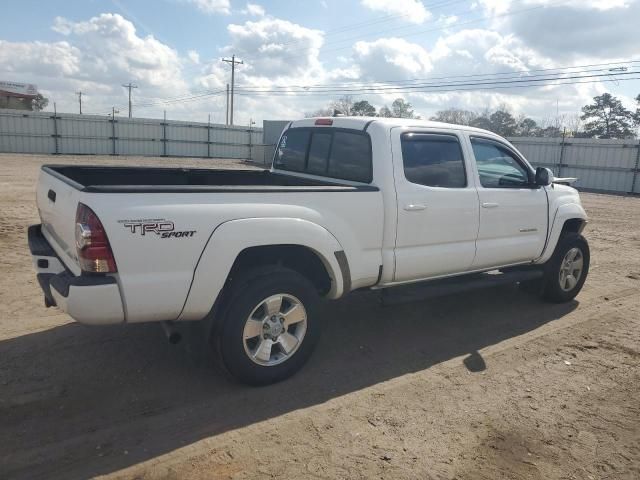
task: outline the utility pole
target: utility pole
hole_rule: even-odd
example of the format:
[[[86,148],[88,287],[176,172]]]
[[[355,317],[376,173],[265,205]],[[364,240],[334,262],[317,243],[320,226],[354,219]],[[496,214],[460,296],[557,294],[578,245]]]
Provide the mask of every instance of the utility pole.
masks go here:
[[[226,110],[225,125],[229,125],[229,84],[227,84],[226,87]]]
[[[138,88],[138,86],[130,82],[126,84],[121,85],[126,88],[128,88],[128,104],[129,108],[128,117],[132,119],[132,104],[131,100],[132,90],[134,88]]]
[[[223,58],[222,61],[231,64],[231,90],[230,111],[230,115],[229,124],[233,126],[234,102],[234,98],[235,76],[235,65],[244,63],[243,61],[239,61],[235,59],[235,55],[232,55],[231,59],[227,59]]]
[[[79,92],[76,92],[78,96],[79,102],[79,114],[82,114],[82,96],[83,92],[81,91],[77,91]]]

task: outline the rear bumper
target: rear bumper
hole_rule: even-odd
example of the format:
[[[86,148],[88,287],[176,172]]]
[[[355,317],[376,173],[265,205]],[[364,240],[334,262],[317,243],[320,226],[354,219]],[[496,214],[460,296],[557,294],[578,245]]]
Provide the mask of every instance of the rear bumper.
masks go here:
[[[42,233],[40,225],[32,225],[28,231],[28,238],[29,246],[37,273],[38,282],[43,290],[46,306],[56,306],[79,322],[87,324],[111,324],[124,322],[124,313],[122,300],[116,278],[111,276],[97,275],[86,275],[74,276],[62,263]]]

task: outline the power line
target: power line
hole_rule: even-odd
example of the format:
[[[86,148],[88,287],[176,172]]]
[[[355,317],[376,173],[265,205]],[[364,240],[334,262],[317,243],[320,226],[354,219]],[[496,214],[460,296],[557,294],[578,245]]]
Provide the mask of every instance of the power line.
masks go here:
[[[611,69],[594,69],[541,75],[533,75],[527,78],[500,78],[489,81],[490,79],[509,72],[490,74],[478,74],[470,76],[447,77],[452,79],[445,83],[428,83],[393,86],[380,85],[376,82],[368,84],[362,81],[364,87],[347,89],[337,86],[332,88],[312,89],[301,91],[289,91],[280,89],[276,90],[269,90],[246,87],[238,87],[237,94],[245,96],[278,95],[283,96],[325,96],[343,94],[414,93],[418,93],[480,90],[498,88],[513,88],[550,86],[557,85],[567,85],[575,83],[594,83],[611,79],[617,79],[616,76],[638,75],[638,71],[624,72],[615,71],[615,75],[609,72],[593,75],[585,75],[585,73],[600,72]],[[226,94],[225,90],[203,92],[174,99],[135,105],[139,108],[150,107],[188,102]],[[575,69],[583,66],[561,67],[553,69],[540,69],[531,71],[541,71]],[[639,61],[627,61],[606,63],[601,65],[615,65],[637,63]],[[462,81],[457,79],[464,79],[469,77],[485,77],[475,81]],[[586,80],[590,81],[571,82],[566,80]],[[636,78],[621,78],[620,81],[631,80]],[[434,80],[440,77],[434,77],[429,80]],[[602,64],[591,64],[597,66]]]
[[[354,85],[383,84],[410,84],[423,81],[445,79],[449,80],[464,79],[478,77],[488,78],[507,75],[518,75],[529,74],[539,72],[549,72],[558,71],[558,74],[565,73],[580,73],[578,72],[561,72],[565,70],[585,69],[591,67],[605,67],[635,64],[640,62],[640,60],[628,60],[630,61],[612,62],[550,68],[523,70],[506,72],[482,73],[464,75],[428,77],[400,80],[353,81],[349,81],[326,84],[296,85],[278,86],[273,86],[269,88],[294,88],[313,89],[317,87],[335,87],[343,85],[347,86]],[[602,68],[591,70],[582,70],[585,71],[593,71],[614,70],[611,68]],[[610,74],[615,75],[613,72]]]
[[[613,65],[619,68],[627,68],[618,66],[640,63],[640,60],[627,60],[629,61],[611,62],[537,69],[515,71],[507,72],[481,73],[465,75],[428,77],[403,80],[394,80],[342,82],[329,84],[303,85],[275,86],[269,87],[271,89],[284,89],[301,88],[307,91],[314,91],[322,88],[334,90],[341,86],[354,86],[361,85],[365,88],[372,85],[384,86],[388,84],[397,85],[414,85],[418,82],[446,79],[450,82],[473,78],[484,80],[507,75],[530,74],[538,72],[558,72],[554,75],[573,74],[607,70],[611,71],[611,68],[585,70],[590,67],[609,67]],[[221,89],[217,90],[206,90],[187,93],[178,96],[165,98],[153,97],[155,101],[136,103],[135,106],[139,108],[158,106],[191,101],[224,94],[226,90]],[[260,90],[257,88],[238,86],[237,88],[245,90]],[[583,69],[578,71],[569,71],[569,70]],[[537,77],[532,74],[529,78]]]
[[[221,95],[225,93],[225,90],[220,90],[216,91],[209,91],[197,94],[189,95],[175,99],[147,103],[141,104],[135,104],[136,107],[139,108],[159,106],[168,105],[202,99],[209,97],[213,97]]]
[[[604,80],[600,79],[591,79],[591,76],[578,77],[587,80],[558,81],[559,80],[566,80],[561,78],[547,83],[529,84],[512,83],[504,85],[500,85],[495,82],[487,85],[471,85],[453,88],[447,88],[433,87],[410,91],[399,91],[391,92],[396,94],[409,93],[444,93],[458,91],[475,91],[501,89],[552,86],[597,83]],[[276,93],[254,92],[238,92],[238,95],[247,96],[261,96],[267,94],[270,96],[327,96],[327,93],[317,93],[313,92],[305,94],[301,92],[282,92]],[[640,80],[640,77],[628,77],[615,80],[620,82],[625,81]],[[378,93],[386,93],[384,92],[367,92],[371,94]],[[640,72],[632,72],[639,76]],[[614,81],[613,79],[605,80],[603,81]]]
[[[487,82],[481,85],[470,83],[466,85],[456,84],[450,87],[446,85],[434,86],[420,90],[404,91],[395,91],[392,93],[443,93],[459,91],[476,91],[519,88],[568,85],[597,83],[604,80],[599,76],[581,76],[567,82],[568,78],[547,79],[543,82],[538,82],[534,84],[527,82],[527,79],[517,82],[512,81],[507,83]],[[280,92],[276,93],[254,92],[247,91],[247,92],[238,91],[236,94],[244,96],[262,96],[266,94],[273,96],[329,96],[324,92],[312,92],[308,93],[296,92]],[[640,76],[621,78],[617,81],[624,81],[639,80]],[[185,99],[182,103],[200,99],[204,96],[200,95],[190,99]],[[628,74],[640,75],[640,72],[629,72]],[[219,95],[225,91],[222,91],[210,96]],[[373,94],[379,92],[367,92]],[[150,106],[160,106],[159,105],[148,105]],[[606,79],[603,81],[612,81]]]
[[[220,92],[220,90],[216,91],[210,90],[199,90],[185,93],[175,96],[171,97],[143,97],[139,96],[138,98],[148,99],[148,101],[133,104],[137,107],[140,106],[146,106],[160,104],[165,104],[178,101],[178,102],[186,98],[190,98],[196,95],[206,95],[214,93]]]
[[[240,92],[279,94],[334,93],[370,93],[389,92],[394,93],[409,92],[426,88],[438,88],[452,86],[477,86],[497,84],[546,82],[557,80],[566,80],[586,78],[613,77],[612,73],[604,73],[585,75],[585,73],[596,72],[601,72],[602,68],[595,70],[586,70],[582,72],[571,72],[552,75],[548,74],[544,75],[533,75],[528,78],[515,77],[492,80],[483,79],[476,81],[453,81],[444,83],[440,82],[429,82],[411,85],[389,86],[372,86],[352,88],[336,87],[317,89],[306,89],[301,91],[283,90],[270,90],[251,88],[238,88]],[[615,76],[620,76],[636,74],[640,74],[637,70],[629,72],[616,72]]]

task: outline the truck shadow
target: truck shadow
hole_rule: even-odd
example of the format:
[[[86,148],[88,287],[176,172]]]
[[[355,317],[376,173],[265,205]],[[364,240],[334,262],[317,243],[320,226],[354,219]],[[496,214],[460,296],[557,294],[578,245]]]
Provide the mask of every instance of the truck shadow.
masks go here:
[[[159,326],[151,324],[109,327],[86,327],[74,323],[0,342],[0,478],[82,478],[111,473],[206,438],[320,403],[458,357],[461,374],[493,368],[490,361],[482,358],[478,350],[533,330],[576,309],[578,302],[552,306],[507,286],[494,289],[460,295],[383,307],[374,293],[359,293],[325,306],[326,325],[323,336],[309,364],[296,376],[280,384],[252,389],[229,381],[209,362],[201,362],[182,347],[168,346]]]

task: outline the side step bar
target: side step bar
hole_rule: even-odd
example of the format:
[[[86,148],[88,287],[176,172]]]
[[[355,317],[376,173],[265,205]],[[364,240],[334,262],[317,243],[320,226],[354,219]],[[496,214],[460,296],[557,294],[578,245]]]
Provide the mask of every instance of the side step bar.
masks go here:
[[[459,276],[438,280],[425,281],[413,284],[381,289],[381,301],[383,305],[390,305],[408,302],[418,301],[430,298],[460,293],[476,289],[487,288],[539,279],[544,275],[542,269],[515,269],[501,272],[497,271]]]

